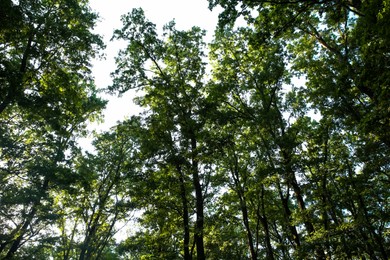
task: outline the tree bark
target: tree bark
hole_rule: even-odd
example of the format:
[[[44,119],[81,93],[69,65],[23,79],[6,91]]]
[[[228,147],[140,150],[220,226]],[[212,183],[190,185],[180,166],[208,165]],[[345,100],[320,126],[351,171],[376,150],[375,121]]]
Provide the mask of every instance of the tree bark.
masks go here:
[[[9,79],[9,85],[8,92],[4,99],[0,104],[0,114],[12,103],[16,100],[18,96],[22,94],[22,85],[24,74],[25,74],[27,70],[27,66],[33,39],[35,33],[31,33],[28,39],[28,41],[24,52],[23,55],[20,67],[18,72],[16,74],[18,75],[8,75]]]
[[[10,248],[7,253],[4,259],[12,259],[14,255],[21,245],[21,243],[26,232],[28,228],[31,224],[35,216],[39,206],[41,205],[41,197],[36,201],[35,201],[23,225],[19,231],[18,230],[18,235],[12,243]],[[48,190],[49,184],[49,179],[45,178],[41,188],[41,192],[45,192]]]
[[[299,209],[303,215],[304,219],[303,220],[304,225],[307,231],[309,236],[312,236],[315,231],[314,226],[311,221],[310,221],[308,216],[305,215],[307,211],[301,188],[298,183],[294,172],[290,164],[291,163],[290,154],[288,154],[286,150],[285,150],[281,147],[283,159],[283,163],[285,167],[286,173],[287,182],[292,186],[298,205]],[[324,250],[320,247],[316,246],[315,250],[317,259],[324,260],[326,259]]]
[[[257,252],[254,247],[253,239],[253,235],[249,224],[248,209],[245,195],[243,190],[241,186],[239,173],[238,166],[238,160],[236,154],[234,157],[234,169],[231,170],[231,172],[235,187],[235,190],[238,196],[240,202],[240,206],[242,217],[242,218],[246,232],[247,237],[247,241],[251,257],[252,260],[256,260],[257,258]]]
[[[290,222],[291,214],[292,214],[288,204],[289,199],[289,195],[283,196],[282,190],[280,186],[280,183],[278,183],[277,182],[279,195],[281,200],[284,214],[285,220],[287,222],[289,229],[290,232],[292,236],[292,242],[290,238],[291,243],[294,245],[295,250],[299,250],[301,245],[300,238],[296,228],[295,225],[291,225]]]
[[[267,259],[272,260],[274,259],[272,246],[271,243],[270,231],[269,228],[268,221],[267,217],[265,213],[265,205],[264,194],[265,188],[264,190],[264,185],[262,185],[261,190],[261,203],[262,211],[263,213],[261,217],[260,213],[258,208],[258,217],[260,220],[262,224],[265,234],[266,247],[266,251]]]
[[[183,216],[182,214],[183,219],[184,235],[183,234],[184,240],[184,260],[190,260],[192,259],[192,255],[190,252],[190,245],[189,247],[190,239],[189,219],[188,204],[186,192],[184,176],[181,168],[180,164],[176,164],[176,168],[179,174],[180,190],[180,194],[182,202],[183,212]]]
[[[206,259],[205,256],[203,236],[204,228],[204,205],[202,189],[200,181],[198,165],[198,161],[196,149],[197,147],[197,142],[194,133],[192,133],[191,141],[192,159],[192,165],[193,185],[195,189],[196,205],[196,216],[195,233],[194,237],[197,251],[197,259],[202,260]]]

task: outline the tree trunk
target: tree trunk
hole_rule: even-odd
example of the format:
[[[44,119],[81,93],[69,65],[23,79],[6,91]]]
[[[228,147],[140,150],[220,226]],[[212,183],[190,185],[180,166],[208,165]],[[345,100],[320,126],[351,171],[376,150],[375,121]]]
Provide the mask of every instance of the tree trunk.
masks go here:
[[[12,243],[10,248],[7,253],[7,255],[3,258],[6,259],[12,259],[14,255],[21,245],[21,243],[28,228],[31,224],[36,214],[37,210],[37,209],[41,204],[41,196],[37,201],[35,201],[32,207],[30,212],[27,217],[23,225],[19,231],[18,230],[18,235]],[[41,192],[46,192],[49,186],[49,181],[46,177],[41,188]]]
[[[304,219],[303,218],[304,225],[307,231],[309,236],[313,235],[315,231],[314,226],[311,221],[310,221],[308,216],[304,215],[306,214],[306,206],[303,197],[302,191],[298,183],[294,172],[290,164],[290,158],[287,152],[283,152],[283,157],[284,161],[283,163],[285,167],[286,171],[287,180],[291,185],[293,189],[298,205],[300,211],[302,212]],[[319,246],[316,246],[315,250],[317,259],[324,260],[326,259],[324,250]]]
[[[249,223],[248,211],[247,204],[244,192],[242,188],[241,187],[240,179],[238,167],[238,161],[237,156],[234,156],[234,168],[231,172],[235,187],[235,190],[238,196],[240,203],[240,207],[243,221],[246,232],[248,245],[251,257],[252,260],[256,260],[257,258],[257,252],[254,247],[253,241],[253,237],[251,229]]]
[[[197,142],[193,133],[191,139],[192,161],[192,165],[193,185],[195,189],[196,203],[196,216],[195,233],[194,237],[197,251],[197,259],[202,260],[206,259],[205,256],[203,236],[204,224],[204,206],[203,197],[198,168],[198,161],[196,149],[197,147]]]
[[[249,224],[248,210],[247,207],[246,200],[243,194],[242,194],[240,195],[239,196],[243,220],[247,235],[248,243],[249,248],[251,256],[251,259],[256,260],[257,258],[257,252],[254,247],[253,241],[253,237]]]
[[[27,66],[33,39],[35,33],[31,33],[30,35],[24,52],[19,70],[16,75],[8,75],[9,79],[8,78],[9,81],[8,92],[4,99],[0,104],[0,114],[12,103],[18,98],[18,96],[22,94],[22,85],[24,74],[25,74],[27,70]]]
[[[289,199],[289,195],[287,193],[286,197],[284,197],[280,186],[280,184],[278,181],[278,188],[279,194],[282,204],[285,220],[287,222],[289,229],[290,232],[292,236],[292,242],[290,238],[291,243],[294,245],[295,250],[299,250],[301,245],[300,240],[300,238],[296,228],[295,225],[291,225],[291,214],[292,214],[288,204]]]
[[[264,194],[265,188],[264,190],[264,185],[262,185],[261,190],[261,205],[263,213],[261,217],[259,210],[258,211],[258,217],[260,220],[262,224],[265,234],[266,247],[266,251],[267,259],[272,260],[274,259],[272,245],[271,246],[271,241],[269,227],[267,218],[265,212],[265,205]]]
[[[188,203],[186,193],[185,182],[183,172],[182,172],[180,164],[176,164],[176,168],[179,174],[180,188],[180,194],[182,202],[183,212],[183,216],[184,238],[184,260],[191,260],[192,256],[190,252],[190,246],[189,248],[190,238],[189,220]]]

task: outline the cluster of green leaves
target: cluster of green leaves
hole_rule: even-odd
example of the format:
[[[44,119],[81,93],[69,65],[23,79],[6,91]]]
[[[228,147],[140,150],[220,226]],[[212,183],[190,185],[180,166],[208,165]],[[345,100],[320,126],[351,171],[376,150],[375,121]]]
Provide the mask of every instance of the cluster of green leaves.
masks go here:
[[[167,25],[163,36],[159,37],[153,24],[145,19],[142,10],[136,10],[123,17],[124,26],[114,37],[130,42],[117,59],[118,69],[113,73],[114,83],[110,90],[122,92],[135,87],[146,94],[135,101],[147,110],[141,117],[139,157],[144,166],[139,173],[140,179],[133,179],[141,191],[139,209],[143,212],[139,219],[140,229],[119,246],[124,255],[138,259],[161,258],[264,259],[356,259],[363,257],[387,260],[389,253],[388,162],[389,154],[388,132],[389,128],[388,69],[388,33],[383,19],[389,15],[386,1],[210,1],[210,8],[220,5],[223,9],[213,42],[209,46],[210,75],[206,74],[204,49],[199,28],[179,32],[172,23]],[[235,28],[234,21],[242,15],[248,26]]]
[[[206,122],[205,115],[208,102],[204,96],[203,90],[205,85],[204,79],[205,67],[203,50],[205,45],[202,40],[204,32],[196,27],[188,31],[177,31],[173,22],[164,27],[163,39],[159,39],[154,24],[146,20],[142,10],[137,9],[123,17],[124,28],[115,32],[115,38],[127,40],[130,45],[121,52],[117,60],[118,68],[115,72],[114,84],[112,90],[126,90],[130,88],[142,89],[146,94],[136,101],[148,110],[141,120],[144,126],[140,136],[141,154],[145,161],[145,171],[140,183],[144,192],[141,204],[145,207],[143,222],[145,229],[137,234],[138,241],[144,241],[145,237],[150,237],[143,247],[147,249],[145,254],[164,259],[175,259],[182,254],[186,259],[190,258],[196,245],[198,257],[204,258],[204,205],[206,182],[210,175],[200,170],[208,167],[209,163],[202,149],[205,144],[206,134]],[[192,217],[196,218],[194,226],[190,221]],[[190,232],[194,232],[193,241],[190,236]],[[177,230],[181,225],[183,229]],[[150,243],[150,247],[144,246]]]
[[[89,8],[86,1],[66,0],[52,0],[16,1],[7,0],[1,1],[0,14],[0,162],[0,230],[0,259],[18,258],[25,259],[38,258],[46,260],[57,239],[56,224],[63,214],[55,205],[57,195],[66,192],[71,192],[78,177],[73,168],[72,158],[79,152],[76,143],[77,137],[84,134],[87,121],[97,119],[105,103],[98,97],[90,71],[90,62],[104,46],[100,37],[92,32],[97,17]]]
[[[0,258],[79,259],[387,259],[390,255],[389,160],[390,156],[389,127],[389,55],[390,37],[388,23],[390,12],[388,0],[358,1],[210,0],[210,9],[221,5],[220,23],[207,50],[203,38],[206,33],[197,26],[185,31],[178,30],[173,22],[166,24],[162,36],[139,8],[122,17],[123,28],[115,31],[113,40],[124,40],[129,44],[118,55],[109,92],[120,94],[134,88],[144,94],[134,101],[145,109],[143,113],[123,121],[108,131],[96,136],[94,153],[83,153],[76,145],[75,138],[84,132],[85,122],[96,117],[105,103],[97,97],[89,71],[89,60],[102,45],[100,38],[91,33],[96,17],[88,8],[85,0],[2,2],[0,45],[1,190],[0,197]],[[115,236],[124,224],[129,233],[118,242]],[[233,26],[240,15],[247,26]]]

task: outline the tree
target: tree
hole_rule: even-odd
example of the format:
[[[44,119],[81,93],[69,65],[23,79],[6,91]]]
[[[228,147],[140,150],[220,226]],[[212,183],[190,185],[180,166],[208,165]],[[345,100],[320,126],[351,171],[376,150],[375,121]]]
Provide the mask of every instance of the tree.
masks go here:
[[[288,47],[291,51],[292,57],[290,61],[292,65],[292,70],[306,76],[309,89],[310,101],[314,103],[315,108],[320,110],[322,114],[328,113],[337,115],[347,128],[359,126],[359,130],[362,134],[375,136],[383,143],[389,146],[386,123],[389,117],[386,111],[388,97],[383,93],[388,93],[387,70],[382,69],[388,62],[387,52],[389,36],[388,28],[383,24],[389,13],[386,1],[282,1],[242,1],[240,8],[237,1],[217,1],[210,1],[210,8],[220,5],[224,10],[220,16],[221,29],[225,24],[233,23],[241,15],[245,16],[250,24],[256,27],[256,36],[251,39],[261,45],[276,41],[287,41]],[[250,10],[256,10],[259,15],[252,15]],[[368,128],[366,122],[372,122]]]
[[[223,9],[213,42],[209,46],[209,60],[205,54],[204,31],[197,27],[182,31],[171,22],[164,26],[162,35],[158,34],[155,25],[146,19],[141,8],[122,16],[123,28],[114,32],[113,40],[125,40],[129,44],[117,56],[117,66],[109,92],[122,94],[130,89],[142,90],[143,95],[134,100],[145,109],[143,113],[119,123],[110,130],[95,136],[95,152],[83,152],[76,144],[77,137],[86,133],[86,121],[98,119],[105,102],[99,98],[89,71],[89,61],[103,45],[99,36],[91,33],[97,16],[88,9],[87,1],[63,0],[6,1],[0,2],[0,230],[0,258],[5,259],[121,259],[207,259],[361,259],[387,259],[389,255],[389,117],[388,70],[389,36],[387,22],[389,17],[388,0],[361,1],[262,1],[210,0],[210,7],[221,5]],[[115,241],[115,234],[125,223],[131,232],[124,241]],[[241,15],[248,24],[242,28],[233,24]]]
[[[55,199],[57,206],[63,212],[58,222],[61,232],[60,255],[62,259],[100,259],[108,248],[114,244],[113,237],[118,231],[131,217],[134,204],[130,196],[131,177],[135,175],[136,161],[134,155],[135,149],[133,137],[129,132],[126,124],[118,125],[109,132],[100,135],[94,140],[95,154],[80,154],[75,160],[74,168],[77,181],[72,184],[72,190],[57,195]]]
[[[292,224],[292,212],[296,211],[303,216],[299,221],[304,226],[309,237],[314,231],[313,223],[305,216],[308,212],[302,189],[297,180],[294,160],[297,149],[302,143],[297,138],[301,129],[300,123],[305,123],[304,119],[286,110],[288,106],[282,86],[289,82],[289,76],[285,70],[284,57],[279,43],[259,48],[247,40],[253,32],[251,29],[241,28],[235,31],[226,30],[220,33],[213,44],[213,56],[215,67],[215,95],[224,97],[220,102],[221,110],[225,111],[227,119],[226,126],[231,136],[230,141],[231,145],[226,146],[227,158],[231,158],[227,168],[231,172],[233,189],[236,193],[242,212],[243,223],[246,229],[251,257],[257,260],[260,244],[265,248],[266,257],[270,259],[274,258],[273,248],[271,244],[271,224],[288,225],[282,228],[290,233],[291,242],[299,254],[305,251],[301,249],[302,239],[297,230],[296,224]],[[268,220],[269,209],[265,202],[266,194],[271,199],[280,198],[279,216]],[[289,199],[292,192],[296,201]],[[290,114],[291,119],[287,120],[286,113]],[[318,248],[318,255],[322,254]]]
[[[99,36],[91,33],[97,16],[89,10],[86,2],[76,1],[2,1],[0,36],[0,84],[1,92],[0,96],[1,166],[1,195],[0,224],[3,232],[0,241],[0,256],[6,259],[13,257],[22,246],[28,247],[41,242],[37,249],[44,250],[43,244],[53,245],[53,235],[46,232],[54,223],[58,215],[51,205],[55,193],[66,188],[75,179],[71,172],[70,158],[77,136],[83,133],[86,121],[96,119],[105,102],[99,99],[89,71],[89,62],[103,45]],[[20,250],[22,254],[35,252],[27,250]]]
[[[190,251],[190,213],[194,206],[196,217],[193,237],[196,248],[197,259],[205,259],[204,238],[204,198],[207,187],[207,182],[206,178],[209,174],[202,159],[202,128],[204,124],[202,114],[205,109],[205,103],[202,91],[204,87],[203,76],[205,70],[202,38],[205,32],[194,26],[190,31],[179,31],[174,28],[174,22],[164,27],[165,32],[164,39],[159,39],[156,32],[155,25],[146,20],[142,10],[136,9],[122,18],[124,25],[123,29],[115,31],[115,38],[127,40],[129,44],[125,50],[121,51],[117,60],[118,68],[115,72],[114,84],[111,89],[123,92],[131,88],[142,89],[145,93],[144,97],[138,99],[138,103],[148,109],[150,113],[146,114],[145,121],[150,134],[149,138],[154,141],[151,145],[161,144],[155,148],[153,156],[155,161],[152,166],[151,176],[156,175],[160,182],[157,186],[163,185],[168,188],[170,184],[164,182],[169,180],[178,182],[179,188],[174,196],[180,197],[183,226],[183,253],[185,259],[191,259],[192,255]],[[190,205],[190,195],[193,191],[195,195],[195,205]],[[161,196],[166,196],[167,190],[163,188]],[[161,208],[161,202],[156,202],[155,207]],[[188,190],[188,182],[192,182],[192,189]],[[164,211],[167,217],[173,212]],[[174,175],[167,180],[164,175]]]
[[[302,209],[310,207],[311,214],[304,224],[311,235],[307,241],[319,248],[327,253],[327,257],[337,256],[342,257],[368,256],[374,259],[388,257],[384,227],[388,219],[383,213],[389,209],[383,207],[383,197],[387,197],[388,181],[387,161],[389,144],[387,135],[389,115],[387,109],[388,99],[384,93],[388,93],[387,71],[382,69],[387,65],[387,49],[381,44],[390,40],[382,19],[388,15],[387,1],[372,1],[368,2],[352,1],[241,1],[239,7],[239,1],[210,1],[210,7],[220,5],[225,9],[220,16],[220,32],[226,31],[239,16],[243,15],[254,32],[246,35],[244,39],[257,51],[280,44],[285,45],[275,55],[283,55],[290,74],[303,76],[306,80],[299,91],[290,96],[294,103],[286,103],[287,109],[291,110],[297,105],[301,108],[299,114],[307,114],[309,108],[321,113],[322,121],[306,124],[298,121],[298,135],[302,141],[292,150],[285,145],[296,139],[287,128],[281,128],[281,140],[275,144],[281,149],[286,169],[292,169],[303,174],[298,180],[290,179],[290,185],[297,197],[297,206]],[[236,110],[247,107],[247,98],[235,99],[243,105],[231,105]],[[244,65],[250,75],[255,65]],[[266,124],[274,121],[264,111],[260,113],[269,120]],[[242,63],[247,57],[229,57]],[[276,135],[270,132],[271,136],[264,138],[268,144]],[[295,150],[295,154],[307,156],[303,161],[290,152]],[[346,247],[345,240],[355,242],[354,246]],[[242,89],[246,89],[246,82],[236,84]],[[346,237],[339,230],[350,229]],[[311,148],[313,153],[307,153],[307,143]],[[349,184],[354,187],[354,192],[348,188]],[[377,219],[380,224],[376,225],[372,219]],[[268,71],[274,71],[275,67],[269,67]],[[305,103],[299,102],[298,94]],[[299,199],[299,193],[306,194]],[[300,238],[295,244],[302,244]],[[242,93],[237,90],[237,97]],[[354,228],[348,229],[351,224]],[[371,82],[364,81],[369,78]]]
[[[9,119],[1,122],[8,125],[6,133],[3,137],[2,154],[2,194],[1,223],[3,227],[3,234],[1,247],[2,251],[8,250],[7,256],[14,254],[18,248],[32,237],[39,234],[45,225],[51,225],[56,214],[51,207],[53,192],[66,188],[66,184],[73,181],[74,177],[71,173],[69,157],[65,153],[71,151],[75,144],[75,134],[84,128],[82,122],[102,106],[93,99],[84,105],[76,114],[61,118],[61,128],[54,130],[41,119],[37,118],[35,122],[31,123],[30,119],[21,118],[16,113],[4,118]]]
[[[45,94],[57,90],[59,95],[72,87],[63,84],[61,88],[55,80],[62,78],[63,82],[78,77],[86,79],[91,81],[89,66],[90,59],[95,57],[97,51],[103,47],[103,42],[99,36],[91,32],[98,16],[89,10],[87,2],[83,1],[69,0],[47,1],[20,1],[16,4],[10,0],[2,1],[3,20],[0,35],[1,42],[0,46],[1,64],[0,76],[1,80],[1,88],[0,113],[13,104],[17,104],[23,109],[28,110],[40,109],[39,105],[44,106],[49,102],[45,98]]]

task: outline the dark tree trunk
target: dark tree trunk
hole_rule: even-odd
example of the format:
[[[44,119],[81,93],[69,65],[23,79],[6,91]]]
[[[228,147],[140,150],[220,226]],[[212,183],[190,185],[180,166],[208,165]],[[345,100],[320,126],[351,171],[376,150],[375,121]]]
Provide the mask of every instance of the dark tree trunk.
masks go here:
[[[261,194],[261,205],[263,213],[261,217],[259,210],[258,211],[258,217],[260,220],[262,224],[265,234],[266,247],[266,251],[267,259],[272,260],[274,259],[272,246],[271,243],[270,231],[269,228],[268,221],[267,217],[265,213],[265,205],[264,194],[265,188],[264,190],[264,185],[262,185]]]
[[[23,225],[19,231],[18,230],[18,235],[12,243],[10,248],[7,253],[4,259],[12,259],[14,255],[21,245],[21,243],[26,233],[28,228],[31,224],[35,216],[39,206],[41,205],[41,198],[43,197],[39,197],[34,203]],[[43,183],[41,189],[42,193],[46,192],[49,186],[49,180],[46,178]]]
[[[296,250],[299,250],[301,245],[300,240],[300,238],[296,228],[295,225],[291,225],[291,214],[292,214],[288,204],[289,198],[288,191],[286,196],[287,197],[283,196],[282,190],[280,186],[280,183],[278,183],[278,188],[279,194],[282,204],[285,221],[287,222],[289,230],[292,236],[292,240],[290,237],[290,240]]]
[[[195,190],[196,202],[196,216],[195,233],[194,237],[197,251],[197,259],[202,260],[206,259],[205,256],[203,236],[204,226],[204,205],[202,189],[200,181],[198,166],[198,161],[196,149],[197,147],[197,142],[195,138],[194,133],[191,138],[192,161],[192,165],[193,185]]]
[[[314,227],[308,216],[305,215],[306,210],[306,206],[303,197],[302,191],[296,179],[295,174],[292,170],[293,169],[288,169],[288,173],[287,171],[288,176],[288,180],[293,188],[296,199],[298,203],[298,206],[301,212],[303,212],[304,216],[304,224],[309,236],[313,235],[315,231]],[[316,246],[315,253],[316,251],[316,259],[322,260],[326,259],[324,251],[320,246]]]
[[[192,255],[190,251],[190,245],[189,247],[190,239],[189,219],[188,204],[186,192],[184,176],[180,165],[178,164],[177,163],[176,168],[179,174],[180,188],[180,194],[182,202],[183,212],[183,216],[184,238],[184,260],[190,260],[192,259]]]
[[[257,252],[254,247],[253,239],[253,235],[249,224],[248,210],[247,205],[246,198],[240,182],[240,177],[238,167],[238,160],[236,155],[234,158],[234,168],[231,172],[235,187],[236,192],[240,201],[240,207],[243,221],[246,232],[248,245],[251,257],[252,260],[256,260],[257,258]]]
[[[20,67],[18,72],[13,75],[8,75],[9,86],[8,87],[8,92],[4,99],[4,100],[1,101],[0,106],[0,114],[11,104],[22,94],[22,83],[25,72],[26,74],[28,61],[32,45],[32,43],[34,35],[35,34],[31,33],[28,40],[22,59]]]

